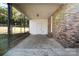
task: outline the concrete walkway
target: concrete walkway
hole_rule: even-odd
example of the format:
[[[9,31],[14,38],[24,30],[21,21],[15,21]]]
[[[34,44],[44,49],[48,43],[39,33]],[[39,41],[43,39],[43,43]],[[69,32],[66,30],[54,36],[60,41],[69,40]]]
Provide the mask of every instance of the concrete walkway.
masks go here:
[[[78,55],[78,49],[76,50],[77,49],[67,48],[63,48],[63,46],[62,46],[56,41],[54,40],[56,39],[50,38],[46,37],[48,36],[42,35],[31,35],[25,39],[20,43],[18,45],[11,49],[5,54],[3,55],[6,56],[67,56],[71,55],[69,56],[73,55],[71,56],[75,55],[73,56]]]

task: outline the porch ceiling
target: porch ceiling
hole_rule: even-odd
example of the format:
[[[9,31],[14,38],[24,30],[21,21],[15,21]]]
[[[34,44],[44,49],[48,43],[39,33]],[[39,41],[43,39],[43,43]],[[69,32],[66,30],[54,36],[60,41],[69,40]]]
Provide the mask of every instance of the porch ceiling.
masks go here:
[[[24,14],[31,19],[39,19],[37,18],[42,19],[46,19],[53,14],[53,11],[54,13],[56,9],[57,11],[57,7],[58,9],[61,4],[55,3],[57,4],[53,3],[49,4],[45,3],[37,3],[39,4],[35,3],[13,3],[13,6]]]

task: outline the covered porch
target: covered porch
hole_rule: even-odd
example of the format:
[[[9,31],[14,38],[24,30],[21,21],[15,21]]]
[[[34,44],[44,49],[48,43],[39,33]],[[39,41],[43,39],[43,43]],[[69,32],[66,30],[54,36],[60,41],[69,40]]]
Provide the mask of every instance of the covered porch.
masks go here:
[[[8,42],[4,44],[6,45],[4,46],[8,45],[6,46],[8,47],[4,48],[2,45],[1,49],[4,49],[2,52],[4,52],[3,54],[9,56],[9,55],[14,56],[21,55],[25,56],[30,55],[46,55],[44,56],[51,55],[60,55],[58,56],[63,55],[79,55],[78,49],[75,49],[79,47],[79,25],[77,24],[79,24],[78,20],[79,22],[79,18],[78,14],[79,16],[78,10],[79,12],[79,8],[78,6],[79,4],[70,4],[54,3],[44,3],[46,4],[40,3],[33,4],[31,3],[18,3],[20,4],[16,3],[8,3],[8,29],[7,27],[8,31],[7,32],[8,36],[5,36],[9,39],[5,40]],[[25,25],[25,20],[29,19],[29,30],[26,32],[24,29],[24,31],[13,36],[14,33],[12,33],[12,27],[13,29],[12,20],[12,7],[13,7],[23,14],[24,15],[23,18],[24,16],[23,23],[24,21],[23,25],[21,22],[20,26],[21,25],[20,27],[23,27],[25,29],[26,26]],[[19,16],[22,17],[22,15]],[[24,18],[27,17],[27,19]],[[16,25],[16,24],[17,23],[13,24]],[[18,31],[17,29],[16,33]],[[5,43],[0,43],[3,44]],[[4,40],[3,42],[5,42]],[[4,51],[5,50],[5,52]]]

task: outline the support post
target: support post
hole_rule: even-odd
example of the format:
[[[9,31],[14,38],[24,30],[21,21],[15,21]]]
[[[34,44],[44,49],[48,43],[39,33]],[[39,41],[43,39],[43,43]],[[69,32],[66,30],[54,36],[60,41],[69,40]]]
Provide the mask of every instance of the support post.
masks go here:
[[[10,48],[11,36],[11,30],[12,32],[11,28],[12,30],[11,26],[12,16],[12,4],[10,3],[8,3],[8,47]]]

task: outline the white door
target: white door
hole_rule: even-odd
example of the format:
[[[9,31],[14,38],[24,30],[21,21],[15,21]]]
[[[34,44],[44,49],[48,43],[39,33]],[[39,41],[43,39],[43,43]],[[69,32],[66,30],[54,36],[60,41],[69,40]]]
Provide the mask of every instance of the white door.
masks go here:
[[[37,21],[36,24],[36,32],[37,34],[41,34],[42,26],[40,21]]]
[[[46,20],[42,20],[41,23],[41,34],[48,34],[48,21]]]
[[[37,19],[39,20],[30,20],[30,33],[33,34],[48,34],[48,20],[46,19],[39,19],[41,20]]]

